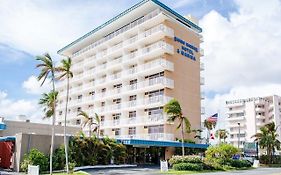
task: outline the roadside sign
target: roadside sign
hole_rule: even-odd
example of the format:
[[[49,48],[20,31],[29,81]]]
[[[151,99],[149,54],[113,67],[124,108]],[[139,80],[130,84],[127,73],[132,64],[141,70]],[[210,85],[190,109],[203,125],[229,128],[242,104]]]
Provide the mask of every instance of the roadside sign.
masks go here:
[[[244,145],[243,150],[244,154],[252,155],[256,155],[257,153],[257,146],[256,142],[245,142]]]
[[[161,172],[167,172],[168,170],[168,164],[167,160],[163,160],[165,161],[160,161],[160,166]]]

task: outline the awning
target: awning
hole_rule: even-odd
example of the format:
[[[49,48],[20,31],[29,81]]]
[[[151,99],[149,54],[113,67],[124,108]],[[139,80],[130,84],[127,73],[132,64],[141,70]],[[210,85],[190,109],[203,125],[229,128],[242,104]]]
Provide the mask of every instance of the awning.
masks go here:
[[[0,131],[3,130],[7,129],[6,128],[6,125],[4,123],[0,123]]]
[[[0,137],[0,142],[13,141],[17,140],[16,139],[16,137],[14,136],[8,136],[4,137]]]
[[[143,146],[149,146],[166,147],[181,147],[182,145],[182,143],[177,141],[166,141],[150,140],[132,139],[117,139],[117,142],[121,143],[125,145]],[[206,144],[198,144],[188,143],[184,143],[184,147],[189,148],[208,149],[206,148],[210,145]]]

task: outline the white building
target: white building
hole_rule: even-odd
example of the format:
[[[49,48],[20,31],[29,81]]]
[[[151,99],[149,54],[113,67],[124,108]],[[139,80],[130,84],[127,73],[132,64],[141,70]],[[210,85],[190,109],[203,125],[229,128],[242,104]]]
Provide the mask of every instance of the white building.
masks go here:
[[[260,128],[266,124],[271,122],[275,122],[278,127],[279,140],[281,140],[281,97],[275,95],[272,96],[262,97],[256,97],[245,99],[234,100],[226,102],[226,106],[228,110],[226,115],[228,115],[227,120],[229,124],[228,126],[230,133],[229,140],[231,144],[238,146],[239,132],[240,127],[240,148],[242,148],[244,142],[250,142],[255,139],[251,137],[258,132],[260,132]]]
[[[101,118],[101,135],[106,135],[117,138],[133,138],[153,140],[173,140],[180,137],[176,130],[175,125],[167,122],[167,117],[163,111],[163,107],[171,98],[176,98],[181,104],[185,115],[189,117],[193,128],[200,128],[201,98],[200,85],[204,84],[204,78],[200,77],[200,72],[205,68],[200,58],[203,54],[200,44],[203,40],[200,34],[201,30],[197,23],[182,16],[157,0],[144,0],[127,10],[58,51],[59,54],[72,58],[74,78],[70,82],[70,92],[68,118],[68,123],[72,125],[80,125],[82,118],[76,115],[82,110],[93,116],[96,112]],[[58,123],[63,124],[66,89],[66,85],[64,81],[58,87],[59,94],[58,117]]]

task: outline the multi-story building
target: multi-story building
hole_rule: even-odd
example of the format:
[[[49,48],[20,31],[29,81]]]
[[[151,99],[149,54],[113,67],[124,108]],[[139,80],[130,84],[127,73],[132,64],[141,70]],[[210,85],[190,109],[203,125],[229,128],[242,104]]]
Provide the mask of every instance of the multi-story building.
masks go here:
[[[194,19],[182,16],[157,0],[144,0],[137,4],[93,30],[58,51],[59,54],[72,58],[73,64],[72,70],[75,76],[70,80],[70,97],[67,123],[73,125],[81,125],[83,118],[76,115],[81,111],[85,111],[92,116],[96,113],[101,117],[101,135],[118,138],[134,138],[148,140],[173,140],[180,137],[175,124],[167,122],[167,117],[163,110],[163,106],[170,100],[174,98],[181,103],[183,112],[189,119],[193,128],[200,128],[201,102],[200,86],[204,80],[200,75],[200,71],[204,69],[204,65],[200,62],[200,58],[203,54],[200,44],[203,40],[200,34],[202,30]],[[66,82],[62,82],[58,87],[59,94],[58,117],[58,124],[63,123],[66,89]]]
[[[251,137],[260,131],[260,128],[266,124],[271,122],[275,122],[276,126],[279,126],[280,126],[281,122],[281,97],[274,95],[273,96],[261,97],[256,97],[245,99],[234,100],[226,102],[228,118],[227,118],[230,135],[229,140],[231,144],[238,146],[238,140],[240,139],[240,143],[239,145],[242,149],[244,142],[251,142],[255,139]],[[279,141],[281,138],[281,131],[280,127],[278,127]],[[239,129],[240,131],[240,138],[239,136]]]

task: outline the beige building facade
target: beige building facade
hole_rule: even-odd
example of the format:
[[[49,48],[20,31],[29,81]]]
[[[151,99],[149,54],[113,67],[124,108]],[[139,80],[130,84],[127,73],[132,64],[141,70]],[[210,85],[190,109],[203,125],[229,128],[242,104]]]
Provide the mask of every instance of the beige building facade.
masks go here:
[[[200,46],[202,41],[201,29],[198,24],[180,15],[157,0],[144,0],[90,32],[58,51],[59,54],[72,58],[74,78],[70,80],[70,93],[67,125],[82,125],[84,118],[78,115],[82,110],[93,116],[96,112],[101,118],[101,135],[116,138],[172,141],[181,137],[176,129],[176,123],[167,123],[167,116],[163,111],[163,106],[170,100],[174,98],[180,102],[184,115],[188,117],[194,129],[200,128],[201,110],[201,86],[204,80],[200,75],[204,65],[200,60],[204,53]],[[58,87],[59,94],[58,117],[58,124],[63,124],[66,89],[66,82],[62,82]],[[88,127],[83,128],[86,132]]]
[[[276,95],[271,96],[261,97],[256,97],[245,99],[239,99],[226,102],[227,111],[228,117],[227,119],[228,123],[228,127],[230,134],[229,140],[231,144],[238,146],[238,140],[240,139],[239,147],[243,149],[243,142],[254,142],[254,138],[251,137],[259,132],[261,127],[270,122],[274,122],[277,127],[277,131],[279,135],[279,140],[281,140],[281,131],[280,127],[281,123],[281,97]],[[239,135],[239,129],[240,131],[240,138]]]

